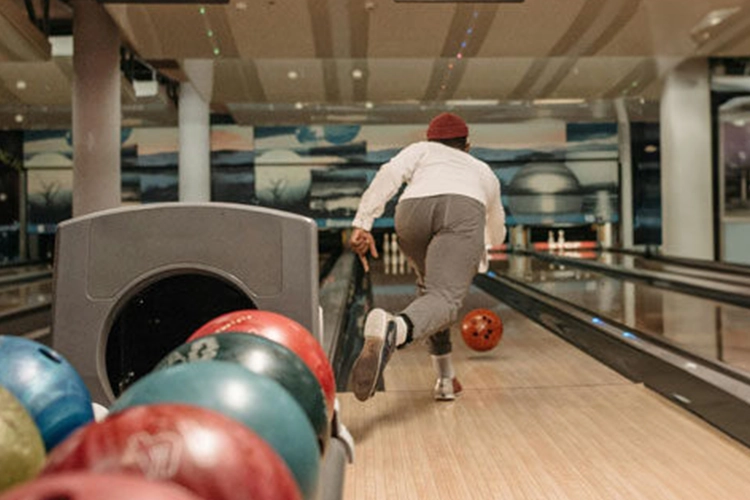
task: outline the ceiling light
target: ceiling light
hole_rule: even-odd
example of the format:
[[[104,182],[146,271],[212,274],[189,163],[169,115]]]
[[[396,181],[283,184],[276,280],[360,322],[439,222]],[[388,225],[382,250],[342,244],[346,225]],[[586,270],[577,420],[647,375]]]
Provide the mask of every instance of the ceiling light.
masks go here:
[[[499,100],[495,99],[457,99],[455,100],[449,100],[445,103],[452,106],[494,106],[499,104]]]
[[[71,57],[73,54],[73,47],[74,47],[72,34],[71,36],[51,36],[48,38],[51,48],[51,55],[54,57]]]
[[[365,103],[365,107],[368,109],[372,109],[374,106],[372,102],[368,101],[366,102]]]
[[[159,86],[158,82],[155,78],[151,80],[133,80],[132,84],[134,91],[136,97],[152,97],[157,95],[159,90]]]
[[[585,99],[575,98],[549,98],[547,99],[535,99],[531,102],[535,105],[561,105],[582,104],[586,102]]]
[[[719,25],[724,23],[731,17],[737,14],[741,9],[741,7],[732,7],[730,8],[717,9],[706,14],[690,31],[690,35],[694,42],[699,43],[709,40],[713,35],[717,33],[716,29]]]
[[[299,102],[296,102],[294,106],[296,110],[297,109],[299,110],[303,109],[304,106],[303,103]]]
[[[293,70],[290,70],[287,74],[288,78],[292,80],[296,80],[299,76],[298,72]]]
[[[16,83],[16,88],[19,90],[24,90],[27,88],[27,84],[26,81],[22,80],[18,80]]]
[[[363,74],[362,70],[358,69],[354,69],[352,72],[352,78],[358,80],[362,78]]]
[[[244,1],[240,1],[236,3],[235,6],[237,10],[246,10],[247,8],[247,3]]]
[[[24,120],[24,115],[22,114],[16,114],[15,117],[15,121],[18,123],[22,123]]]

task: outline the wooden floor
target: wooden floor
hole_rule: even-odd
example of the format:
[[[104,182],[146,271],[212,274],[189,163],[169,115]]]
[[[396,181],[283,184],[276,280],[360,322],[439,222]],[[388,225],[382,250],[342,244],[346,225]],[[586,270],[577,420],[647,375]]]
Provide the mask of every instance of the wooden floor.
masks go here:
[[[502,316],[506,330],[501,344],[489,354],[472,353],[464,346],[457,331],[453,332],[456,368],[465,389],[463,397],[451,404],[432,400],[433,372],[425,347],[417,344],[395,354],[385,374],[386,390],[364,404],[356,401],[350,393],[339,394],[342,420],[355,438],[355,463],[347,467],[343,499],[354,500],[587,499],[687,499],[750,499],[750,450],[645,387],[633,383],[492,298],[474,290],[465,308],[490,307]],[[376,296],[376,305],[385,306],[390,300],[387,295]]]

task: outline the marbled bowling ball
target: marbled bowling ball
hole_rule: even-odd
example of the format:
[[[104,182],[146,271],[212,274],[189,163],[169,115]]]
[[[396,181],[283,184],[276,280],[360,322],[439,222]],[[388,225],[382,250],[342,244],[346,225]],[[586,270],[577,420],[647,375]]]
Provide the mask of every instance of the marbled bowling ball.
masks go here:
[[[8,389],[22,404],[32,417],[40,431],[47,450],[50,450],[75,430],[94,419],[92,403],[89,391],[75,369],[57,352],[42,344],[16,336],[0,336],[0,384]]]
[[[80,472],[69,474],[57,474],[39,478],[16,487],[0,496],[0,500],[182,500],[208,500],[197,496],[175,484],[158,481],[154,481],[134,475],[120,475]]]
[[[242,424],[217,412],[196,406],[180,404],[155,404],[131,408],[109,416],[101,422],[93,423],[77,431],[52,451],[43,471],[43,475],[84,470],[100,473],[132,473],[151,479],[168,481],[181,485],[202,498],[214,500],[300,500],[301,495],[291,472],[281,457],[262,438]]]
[[[332,368],[325,352],[316,338],[301,324],[281,314],[270,311],[258,310],[238,310],[220,316],[210,321],[198,329],[189,337],[188,341],[192,341],[198,338],[216,333],[231,332],[251,333],[271,340],[284,346],[292,351],[303,360],[317,378],[325,396],[329,420],[333,417],[336,388],[335,380]]]
[[[45,450],[41,435],[32,418],[15,396],[4,387],[0,386],[0,493],[14,486],[34,478],[43,467],[45,459]]]
[[[330,436],[330,428],[324,394],[314,374],[296,354],[284,346],[266,338],[250,334],[229,332],[205,336],[179,346],[172,351],[153,369],[158,370],[177,364],[216,360],[238,363],[254,373],[271,378],[279,383],[291,394],[304,410],[316,433],[322,453],[325,449]]]
[[[498,315],[491,310],[479,308],[468,312],[463,318],[461,324],[461,331],[462,337],[468,347],[475,351],[481,352],[490,350],[496,347],[502,338],[503,332],[503,324]]]
[[[292,396],[277,382],[269,378],[253,373],[241,365],[225,361],[208,361],[204,362],[180,364],[150,373],[128,388],[118,399],[110,409],[109,419],[119,412],[136,406],[160,403],[177,403],[193,405],[219,412],[244,424],[271,445],[284,460],[294,476],[304,499],[313,499],[317,488],[320,456],[315,433],[304,411]]]

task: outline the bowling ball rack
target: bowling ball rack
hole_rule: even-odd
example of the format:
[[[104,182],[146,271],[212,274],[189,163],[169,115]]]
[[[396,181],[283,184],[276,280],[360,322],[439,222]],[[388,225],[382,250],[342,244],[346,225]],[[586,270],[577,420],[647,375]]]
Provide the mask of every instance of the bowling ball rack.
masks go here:
[[[334,264],[329,276],[339,276],[335,291],[327,285],[320,293],[317,227],[312,219],[268,208],[225,203],[159,203],[103,211],[68,220],[58,226],[55,262],[52,325],[53,347],[74,365],[89,389],[95,402],[108,406],[127,385],[135,381],[199,327],[217,315],[234,310],[238,297],[247,301],[241,306],[272,311],[285,315],[303,325],[330,352],[338,341],[342,320],[355,268],[350,260]],[[317,500],[336,500],[342,497],[345,466],[355,456],[352,439],[336,411],[333,418],[329,445],[322,459]],[[223,312],[213,296],[217,290],[233,298],[233,305]],[[108,372],[107,362],[115,357],[125,361],[118,373]],[[154,329],[145,333],[129,332],[125,327],[135,319],[137,324]],[[201,307],[202,297],[191,297],[191,293],[200,294],[203,287],[210,290],[202,295],[213,300],[212,308]],[[181,308],[176,300],[162,302],[151,297],[184,297],[192,302]],[[168,332],[169,324],[178,324],[187,330],[182,336]],[[119,328],[116,342],[112,340],[114,327]],[[145,354],[155,359],[137,360]],[[351,259],[345,252],[340,259]]]

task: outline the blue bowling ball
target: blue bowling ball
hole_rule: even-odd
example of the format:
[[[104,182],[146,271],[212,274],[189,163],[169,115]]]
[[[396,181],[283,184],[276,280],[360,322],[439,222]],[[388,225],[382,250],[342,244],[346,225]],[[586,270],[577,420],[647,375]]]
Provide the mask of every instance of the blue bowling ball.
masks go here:
[[[270,378],[254,373],[237,363],[217,360],[193,363],[180,364],[150,373],[128,388],[111,407],[110,414],[114,414],[127,408],[158,403],[178,403],[194,405],[216,411],[243,423],[267,442],[284,460],[294,476],[305,500],[315,498],[319,473],[319,450],[315,432],[303,409],[281,384]]]
[[[38,427],[47,450],[51,450],[76,429],[92,421],[94,417],[90,393],[74,368],[58,353],[40,343],[19,337],[0,335],[0,385],[9,390],[23,405]]]

